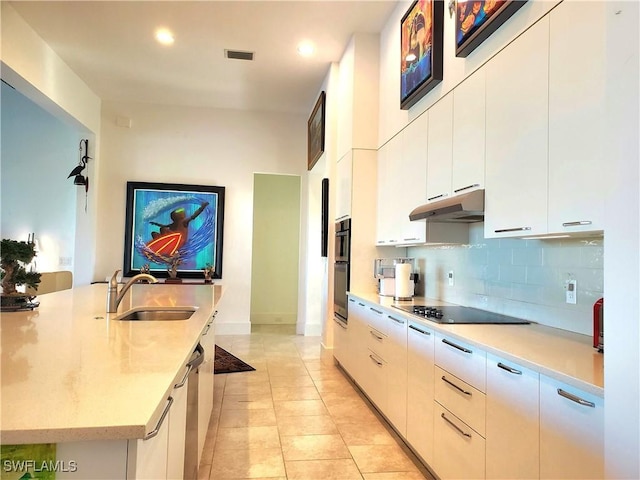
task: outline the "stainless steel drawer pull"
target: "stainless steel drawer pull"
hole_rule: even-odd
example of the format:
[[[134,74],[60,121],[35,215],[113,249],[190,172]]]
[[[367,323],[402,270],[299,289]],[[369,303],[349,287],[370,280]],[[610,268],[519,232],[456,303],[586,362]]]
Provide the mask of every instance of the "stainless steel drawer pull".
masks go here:
[[[358,305],[362,307],[366,306],[365,305],[365,304],[358,302]]]
[[[378,340],[382,341],[385,338],[380,336],[379,336],[372,331],[370,329],[370,334]]]
[[[349,218],[349,214],[338,217],[334,220],[339,221],[340,221],[344,219]]]
[[[409,329],[410,328],[422,334],[427,335],[431,335],[431,333],[427,331],[422,330],[417,327],[413,325],[409,325]]]
[[[509,372],[510,373],[518,375],[522,375],[522,371],[515,369],[506,365],[501,362],[500,362],[496,365],[500,368]]]
[[[593,408],[595,408],[595,403],[585,400],[577,396],[563,390],[564,389],[558,388],[557,393],[561,396],[581,405]]]
[[[190,359],[190,361],[186,364],[187,370],[182,380],[178,383],[173,385],[175,390],[184,386],[190,373],[193,369],[198,367],[204,362],[204,358],[205,354],[204,349],[199,342],[195,350],[199,354],[194,358]]]
[[[398,319],[392,316],[388,315],[388,318],[392,320],[397,323],[404,325],[405,323],[405,321],[404,320]]]
[[[437,196],[430,197],[426,200],[430,201],[433,200],[440,198],[443,198],[448,196],[448,193],[442,193],[444,194],[435,195]]]
[[[443,381],[456,389],[462,393],[469,396],[472,396],[472,392],[464,390],[464,389],[455,384],[449,380],[443,375],[441,378]]]
[[[383,312],[373,308],[374,307],[370,307],[370,311],[371,310],[376,313],[381,315],[382,313],[383,315]]]
[[[412,238],[407,238],[403,239],[404,242],[411,241],[419,240],[419,238],[417,237],[410,237]]]
[[[171,406],[173,402],[173,397],[169,396],[167,400],[169,400],[155,428],[150,432],[143,437],[143,440],[148,440],[154,437],[158,434],[164,420],[168,413]]]
[[[523,231],[527,231],[531,230],[531,227],[517,227],[517,228],[497,229],[493,231],[496,233],[503,233],[510,232]]]
[[[334,318],[334,322],[336,323],[345,330],[347,330],[348,327],[343,322],[339,320]]]
[[[593,223],[590,221],[574,221],[572,222],[566,222],[562,224],[563,227],[582,226],[586,225],[590,225]]]
[[[465,353],[471,354],[474,353],[470,350],[464,347],[458,345],[454,343],[449,341],[446,339],[442,339],[442,342]]]
[[[355,304],[355,300],[350,298],[349,300],[350,302],[354,302]]]
[[[459,427],[454,423],[446,417],[444,413],[441,413],[441,417],[447,422],[456,430],[462,435],[466,437],[471,438],[471,434],[465,432]]]
[[[382,366],[383,364],[374,358],[373,355],[370,354],[369,356],[371,360],[377,364],[378,366]]]
[[[454,190],[454,193],[458,193],[458,192],[466,190],[471,188],[478,187],[479,187],[479,184],[476,183],[468,186],[457,189]]]

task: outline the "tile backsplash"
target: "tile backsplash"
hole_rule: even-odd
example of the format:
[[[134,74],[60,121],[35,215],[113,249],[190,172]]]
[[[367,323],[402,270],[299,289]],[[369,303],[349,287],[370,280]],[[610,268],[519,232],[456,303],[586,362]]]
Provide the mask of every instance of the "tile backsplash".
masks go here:
[[[407,248],[408,257],[414,257],[422,280],[416,287],[416,294],[513,316],[554,327],[592,336],[592,308],[595,301],[603,296],[603,263],[604,237],[550,239],[545,240],[503,239],[485,239],[483,235],[483,223],[470,224],[470,241],[468,245],[426,246]],[[566,304],[566,282],[571,279],[577,282],[577,304]],[[449,285],[448,273],[453,271],[453,286]]]

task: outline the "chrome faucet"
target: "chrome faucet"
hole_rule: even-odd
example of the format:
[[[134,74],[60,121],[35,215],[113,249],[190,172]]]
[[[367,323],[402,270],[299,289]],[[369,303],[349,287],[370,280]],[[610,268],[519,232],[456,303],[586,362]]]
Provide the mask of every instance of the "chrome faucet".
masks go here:
[[[125,294],[134,283],[145,279],[151,283],[158,283],[158,280],[152,275],[144,273],[138,274],[131,278],[122,288],[120,292],[118,292],[117,274],[121,271],[118,268],[115,272],[110,281],[107,293],[107,313],[115,313]]]

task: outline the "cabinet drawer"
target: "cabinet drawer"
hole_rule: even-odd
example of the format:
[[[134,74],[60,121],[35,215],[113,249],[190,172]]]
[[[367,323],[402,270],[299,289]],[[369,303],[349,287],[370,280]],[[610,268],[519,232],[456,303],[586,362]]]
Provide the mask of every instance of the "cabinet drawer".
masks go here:
[[[485,439],[437,402],[434,402],[434,469],[441,480],[454,479],[485,479]]]
[[[484,437],[485,435],[485,417],[486,399],[485,394],[465,382],[436,366],[435,369],[435,399],[468,425]]]
[[[367,333],[366,340],[368,349],[370,350],[380,357],[383,361],[387,359],[386,351],[387,349],[388,339],[387,335],[386,335],[370,325],[367,325]]]
[[[365,303],[365,308],[367,313],[366,316],[368,324],[380,332],[386,335],[387,333],[387,316],[383,310],[378,306],[370,305]]]
[[[482,350],[476,347],[438,333],[436,334],[435,351],[435,363],[443,369],[459,378],[482,392],[486,392],[486,353]]]

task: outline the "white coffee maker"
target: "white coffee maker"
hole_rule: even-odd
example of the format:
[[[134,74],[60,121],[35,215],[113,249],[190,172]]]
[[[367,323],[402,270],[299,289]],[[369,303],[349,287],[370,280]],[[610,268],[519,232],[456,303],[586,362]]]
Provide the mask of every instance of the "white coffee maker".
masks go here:
[[[415,284],[417,280],[417,275],[415,272],[415,258],[394,258],[392,259],[375,259],[374,264],[374,276],[378,281],[378,294],[381,296],[390,296],[397,300],[409,300],[415,295]]]

